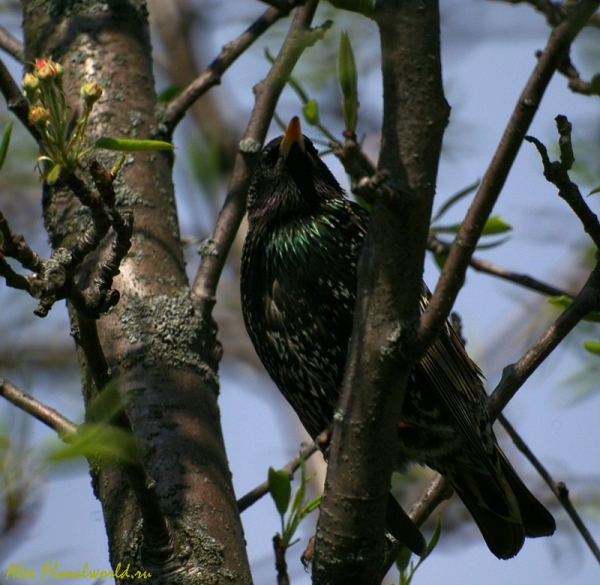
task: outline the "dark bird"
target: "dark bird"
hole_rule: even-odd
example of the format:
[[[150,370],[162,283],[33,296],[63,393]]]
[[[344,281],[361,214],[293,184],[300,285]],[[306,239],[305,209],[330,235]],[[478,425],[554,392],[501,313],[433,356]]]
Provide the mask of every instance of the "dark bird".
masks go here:
[[[248,195],[248,230],[243,248],[241,274],[241,298],[245,325],[260,360],[313,439],[330,425],[341,388],[352,325],[357,283],[357,263],[370,218],[366,210],[348,199],[309,139],[302,135],[298,117],[290,122],[285,135],[272,141],[263,149]],[[439,337],[413,371],[407,387],[398,434],[401,470],[409,461],[429,466],[447,478],[471,514],[492,553],[503,560],[515,556],[527,537],[551,536],[555,529],[555,520],[524,484],[498,445],[486,408],[486,396],[478,366],[470,359],[454,329],[447,323]],[[422,535],[402,511],[403,533],[394,535],[414,550],[422,547]],[[422,309],[427,305],[429,292],[423,284]]]

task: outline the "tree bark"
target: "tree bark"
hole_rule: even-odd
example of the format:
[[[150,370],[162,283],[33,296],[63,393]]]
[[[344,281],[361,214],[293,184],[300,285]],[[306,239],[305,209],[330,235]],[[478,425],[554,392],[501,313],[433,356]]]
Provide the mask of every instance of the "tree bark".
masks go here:
[[[176,564],[165,568],[144,555],[140,509],[121,466],[101,464],[91,466],[94,491],[102,503],[112,568],[150,571],[154,577],[144,582],[213,583],[227,582],[251,583],[242,526],[236,504],[224,446],[217,403],[219,347],[214,326],[194,311],[189,295],[172,182],[172,155],[159,152],[130,154],[115,183],[118,209],[128,208],[134,212],[133,244],[113,285],[122,295],[117,306],[97,322],[98,335],[117,389],[123,400],[148,475],[154,480],[159,500],[175,536]],[[100,136],[127,138],[159,138],[159,124],[155,114],[156,102],[146,7],[141,1],[63,3],[26,0],[23,4],[27,62],[49,55],[64,65],[64,85],[73,113],[78,109],[80,86],[94,79],[104,87],[103,96],[93,110],[88,129],[91,144]],[[44,219],[54,248],[69,246],[90,224],[90,215],[64,186],[45,190],[43,203]],[[95,388],[85,355],[78,351],[86,407],[103,388]],[[93,278],[98,257],[86,263],[79,278],[83,284]],[[108,170],[117,160],[118,154],[100,151],[95,155]],[[110,233],[98,256],[104,255],[110,242]],[[84,170],[79,175],[91,186]]]
[[[359,265],[359,280],[354,326],[342,395],[334,421],[328,473],[317,534],[314,574],[316,584],[380,584],[384,545],[384,519],[392,469],[398,460],[397,429],[406,384],[412,363],[405,355],[419,320],[419,304],[424,256],[443,133],[449,113],[442,86],[439,37],[439,8],[436,0],[382,1],[371,16],[378,24],[381,38],[384,108],[378,189],[388,191],[388,196],[377,198],[372,208],[369,232]]]

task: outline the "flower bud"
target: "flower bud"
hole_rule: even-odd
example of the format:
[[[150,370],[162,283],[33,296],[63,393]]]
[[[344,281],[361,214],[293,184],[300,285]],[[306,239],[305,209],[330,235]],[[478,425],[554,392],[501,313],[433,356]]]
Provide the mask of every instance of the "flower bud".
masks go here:
[[[43,126],[47,124],[50,115],[49,110],[41,106],[38,106],[30,108],[28,116],[29,122],[34,125],[39,126]]]
[[[84,104],[89,108],[97,101],[99,100],[102,95],[103,91],[102,86],[98,83],[93,81],[83,85],[80,90],[80,93],[84,101]]]
[[[60,64],[55,62],[50,59],[38,59],[35,64],[38,79],[43,82],[48,81],[59,81],[62,77],[64,69]]]
[[[35,75],[31,73],[26,73],[22,80],[22,86],[26,93],[33,92],[39,88],[39,80]]]

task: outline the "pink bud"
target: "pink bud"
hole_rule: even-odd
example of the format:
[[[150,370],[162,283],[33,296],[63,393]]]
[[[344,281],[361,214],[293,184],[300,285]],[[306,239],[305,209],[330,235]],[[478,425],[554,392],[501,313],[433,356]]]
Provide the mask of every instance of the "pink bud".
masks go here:
[[[86,105],[90,107],[102,97],[103,90],[102,86],[98,83],[93,81],[83,85],[80,90],[80,93]]]
[[[42,126],[48,123],[49,117],[49,110],[41,106],[37,106],[30,108],[28,118],[30,123],[38,126]]]

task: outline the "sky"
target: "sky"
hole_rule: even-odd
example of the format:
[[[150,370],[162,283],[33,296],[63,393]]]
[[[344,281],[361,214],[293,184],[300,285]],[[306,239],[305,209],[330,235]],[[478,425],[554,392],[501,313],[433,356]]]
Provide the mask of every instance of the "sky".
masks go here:
[[[452,111],[439,173],[438,198],[440,202],[483,175],[523,86],[535,64],[535,51],[543,48],[549,33],[543,18],[529,6],[474,0],[455,0],[442,3],[442,37],[445,89]],[[577,339],[567,348],[560,348],[528,381],[504,412],[556,479],[568,482],[575,500],[593,485],[600,486],[599,431],[600,392],[574,402],[568,378],[581,365]],[[502,215],[514,228],[509,241],[496,249],[479,252],[484,259],[565,287],[575,263],[574,249],[586,239],[576,218],[543,177],[539,158],[533,146],[524,144],[494,212]],[[563,513],[553,506],[559,529],[552,539],[528,540],[516,559],[497,561],[471,526],[465,526],[459,536],[443,534],[436,552],[419,569],[412,584],[442,582],[446,584],[583,585],[599,581],[600,569]],[[303,437],[292,412],[269,379],[246,364],[228,357],[227,348],[221,371],[221,409],[224,434],[238,497],[266,479],[268,466],[281,467],[296,454]],[[77,570],[86,562],[90,568],[109,569],[107,547],[100,506],[93,496],[85,465],[81,464],[76,472],[51,470],[42,487],[43,503],[28,525],[20,547],[0,552],[0,583],[11,563],[40,568],[46,562],[59,562],[61,568]],[[507,359],[517,359],[525,344],[516,334],[531,312],[545,305],[544,298],[484,275],[471,272],[454,308],[461,314],[468,350],[484,370],[490,391],[499,379]],[[547,144],[552,154],[556,145],[555,115],[564,114],[574,123],[574,138],[583,137],[598,124],[598,99],[570,94],[564,79],[555,76],[529,132]],[[268,496],[242,515],[256,584],[275,582],[270,538],[279,528],[279,518]],[[236,109],[231,115],[243,123],[252,104],[251,88],[268,70],[261,52],[266,42],[259,40],[255,48],[231,68],[223,81],[223,92],[236,92]],[[56,392],[57,383],[77,389],[78,378],[66,376],[49,386],[23,375],[17,382],[36,387],[36,395],[73,419],[82,416],[76,393]],[[376,124],[382,85],[376,66],[369,67],[369,58],[376,64],[376,50],[358,56],[367,64],[358,84],[365,126]],[[192,219],[195,186],[189,183],[185,157],[177,158],[176,181],[184,237],[198,224]],[[312,517],[301,530],[301,541],[287,555],[293,584],[302,585],[311,582],[298,560],[315,523]],[[215,53],[242,30],[244,23],[225,14],[218,16],[212,39]],[[540,484],[532,469],[510,444],[501,443],[528,484],[550,500],[549,490]],[[300,112],[300,105],[292,92],[285,92],[278,111],[284,120]],[[352,29],[358,40],[354,51],[377,34],[371,22]],[[43,450],[50,439],[48,430],[33,422],[33,448]],[[64,332],[67,327],[66,313],[57,308],[45,326]],[[431,288],[436,283],[437,269],[428,259],[424,278]],[[325,158],[342,183],[348,184],[338,163],[330,156]],[[600,522],[584,516],[593,535],[600,541]],[[305,65],[318,65],[319,53],[316,49],[304,55]],[[514,343],[514,351],[498,355],[499,342]],[[14,410],[1,409],[9,424],[16,424]],[[186,133],[180,130],[175,137],[179,147],[185,148]],[[459,221],[467,206],[460,207],[447,220]],[[257,16],[264,7],[257,2],[246,13]],[[0,24],[14,27],[15,22],[0,14]],[[598,212],[598,200],[590,197],[587,202]],[[588,78],[595,72],[586,66],[581,73]],[[589,192],[596,184],[582,184],[582,191]],[[586,35],[592,43],[600,33],[596,31]],[[270,138],[280,133],[273,124]],[[192,259],[189,269],[192,275],[196,265]],[[339,27],[329,32],[339,36]]]

